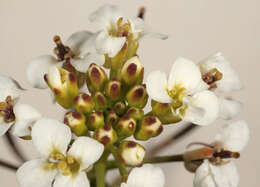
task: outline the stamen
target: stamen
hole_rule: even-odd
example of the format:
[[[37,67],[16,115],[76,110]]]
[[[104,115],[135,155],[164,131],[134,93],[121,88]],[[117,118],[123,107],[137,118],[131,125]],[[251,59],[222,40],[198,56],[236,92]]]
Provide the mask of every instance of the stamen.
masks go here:
[[[5,102],[1,102],[0,105],[0,110],[1,114],[3,117],[5,122],[7,123],[11,122],[15,120],[15,115],[13,111],[14,102],[11,97],[12,96],[7,96]]]
[[[142,19],[144,19],[144,16],[146,11],[145,7],[141,7],[139,10],[137,18],[138,17]]]
[[[71,58],[73,55],[73,53],[69,47],[64,45],[62,42],[60,37],[56,35],[55,37],[54,35],[53,41],[55,42],[56,46],[54,49],[54,53],[57,55],[58,59],[62,61],[63,60],[65,59],[65,55],[70,55]]]
[[[202,77],[203,81],[207,83],[209,86],[210,84],[210,86],[209,90],[213,89],[217,87],[216,85],[216,81],[218,81],[222,79],[223,75],[222,73],[215,68],[212,69],[208,72],[203,75]]]

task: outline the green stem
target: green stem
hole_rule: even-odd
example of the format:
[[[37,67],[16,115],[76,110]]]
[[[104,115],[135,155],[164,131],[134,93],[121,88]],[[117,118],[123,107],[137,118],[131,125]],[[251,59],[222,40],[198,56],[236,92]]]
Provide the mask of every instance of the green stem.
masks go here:
[[[143,164],[144,163],[161,163],[176,162],[180,162],[184,161],[183,157],[184,156],[180,154],[180,155],[161,156],[155,157],[150,157],[144,158]],[[113,169],[117,168],[117,161],[115,160],[109,160],[111,161],[107,161],[106,164],[107,169]]]
[[[96,164],[95,163],[94,170],[95,168],[96,183],[97,187],[105,187],[105,177],[106,165],[106,161],[109,155],[109,152],[107,151],[105,151],[102,156]]]
[[[122,177],[123,177],[123,180],[127,178],[128,174],[128,172],[124,163],[122,163],[122,160],[121,160],[116,147],[114,146],[110,146],[109,149],[114,157],[115,158],[114,162],[115,164],[115,168],[118,168]]]

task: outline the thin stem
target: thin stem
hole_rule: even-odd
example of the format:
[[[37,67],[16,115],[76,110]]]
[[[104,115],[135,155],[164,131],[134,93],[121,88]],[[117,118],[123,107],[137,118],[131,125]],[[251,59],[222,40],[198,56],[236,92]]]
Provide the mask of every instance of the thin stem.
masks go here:
[[[179,130],[179,131],[172,135],[167,139],[161,143],[157,145],[153,148],[151,149],[150,154],[153,155],[154,155],[167,147],[175,143],[185,136],[192,132],[194,130],[198,128],[198,126],[194,124],[190,123],[192,124],[188,124],[183,128]]]
[[[110,146],[109,149],[114,157],[115,161],[115,164],[118,169],[119,169],[120,173],[123,178],[123,180],[127,178],[128,174],[128,172],[126,168],[125,164],[123,164],[121,160],[117,150],[115,146]]]
[[[143,164],[144,163],[161,163],[176,162],[180,162],[184,161],[183,156],[184,155],[180,154],[178,155],[162,156],[154,157],[150,157],[144,158]],[[106,166],[107,164],[107,169],[113,169],[117,168],[117,164],[115,160],[109,160],[111,161],[107,161]]]
[[[107,157],[109,156],[109,152],[107,151],[105,151],[100,159],[95,165],[94,167],[95,171],[96,181],[96,186],[99,187],[105,187],[105,179],[106,163]]]
[[[16,166],[10,163],[0,160],[0,166],[10,169],[14,171],[16,171],[18,168],[18,166]]]
[[[11,134],[8,131],[5,135],[7,143],[8,143],[11,149],[15,155],[21,162],[25,162],[26,160],[23,154],[20,150],[15,140]]]

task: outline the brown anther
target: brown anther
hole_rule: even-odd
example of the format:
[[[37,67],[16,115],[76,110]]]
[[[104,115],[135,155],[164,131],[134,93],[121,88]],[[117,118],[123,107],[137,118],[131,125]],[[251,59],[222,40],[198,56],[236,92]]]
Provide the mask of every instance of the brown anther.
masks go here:
[[[55,37],[54,35],[53,41],[55,42],[56,46],[54,49],[54,53],[57,55],[58,59],[62,61],[63,60],[65,59],[65,55],[72,57],[72,52],[69,47],[64,45],[62,42],[60,37],[56,35]]]
[[[217,87],[216,85],[216,81],[218,81],[222,79],[223,78],[223,74],[215,68],[212,69],[208,72],[203,75],[202,77],[203,81],[207,83],[209,86],[210,84],[210,88],[209,88],[210,90],[215,88]]]
[[[146,11],[145,7],[141,7],[139,10],[137,18],[138,17],[142,19],[144,19],[144,16]]]

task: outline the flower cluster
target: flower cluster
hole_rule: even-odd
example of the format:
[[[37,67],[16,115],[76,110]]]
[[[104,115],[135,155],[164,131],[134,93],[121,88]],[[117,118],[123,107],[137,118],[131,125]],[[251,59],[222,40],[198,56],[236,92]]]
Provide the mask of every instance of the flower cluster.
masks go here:
[[[146,149],[139,141],[145,141],[158,136],[162,133],[164,125],[173,124],[184,121],[201,126],[213,124],[219,118],[229,120],[238,115],[242,108],[242,104],[234,99],[220,97],[221,92],[230,93],[242,89],[242,84],[237,74],[221,53],[216,54],[196,63],[184,58],[178,58],[173,64],[168,77],[164,72],[156,71],[150,73],[144,82],[144,67],[137,53],[140,41],[144,36],[150,36],[162,39],[167,39],[166,35],[153,32],[143,19],[144,11],[143,7],[137,18],[129,18],[122,14],[117,6],[105,5],[90,15],[89,20],[98,25],[98,32],[82,31],[74,33],[64,43],[58,35],[54,37],[55,46],[53,55],[43,55],[32,60],[26,71],[28,81],[32,87],[43,89],[49,88],[56,102],[67,111],[62,122],[44,117],[30,105],[18,103],[19,96],[25,91],[14,79],[4,76],[0,76],[0,135],[4,135],[9,130],[13,135],[31,141],[40,154],[40,158],[26,162],[17,170],[17,178],[21,187],[62,187],[71,186],[75,187],[92,186],[103,187],[107,186],[104,179],[106,171],[114,168],[118,168],[122,177],[121,187],[162,187],[166,184],[162,169],[151,164],[145,157]],[[227,124],[211,144],[201,143],[191,143],[202,145],[202,148],[185,152],[177,161],[183,161],[186,169],[191,172],[195,172],[194,187],[214,186],[233,187],[237,186],[239,177],[231,158],[238,158],[249,139],[249,131],[245,120]],[[147,112],[143,109],[151,102],[151,111]],[[115,160],[108,159],[111,154]]]

